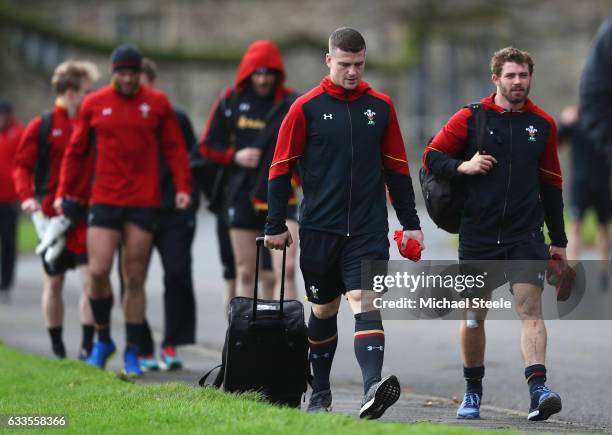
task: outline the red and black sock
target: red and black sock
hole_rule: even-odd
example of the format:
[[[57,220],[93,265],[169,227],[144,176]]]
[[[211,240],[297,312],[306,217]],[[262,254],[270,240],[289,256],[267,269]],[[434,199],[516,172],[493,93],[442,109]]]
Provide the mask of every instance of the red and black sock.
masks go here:
[[[544,386],[546,381],[546,369],[544,365],[540,364],[535,364],[525,368],[525,377],[527,380],[529,387],[530,394],[532,395],[538,387]]]
[[[330,376],[331,368],[338,341],[337,328],[337,314],[332,317],[325,319],[318,319],[312,311],[308,322],[309,358],[313,373],[313,382],[312,384],[313,392],[317,392],[330,389]]]
[[[354,351],[361,370],[364,384],[364,392],[367,392],[373,383],[380,381],[384,356],[385,336],[381,316],[379,311],[370,311],[368,312],[355,314]]]
[[[481,397],[483,393],[482,382],[482,378],[484,377],[485,371],[484,365],[477,367],[463,367],[464,376],[466,383],[466,393],[478,393]]]

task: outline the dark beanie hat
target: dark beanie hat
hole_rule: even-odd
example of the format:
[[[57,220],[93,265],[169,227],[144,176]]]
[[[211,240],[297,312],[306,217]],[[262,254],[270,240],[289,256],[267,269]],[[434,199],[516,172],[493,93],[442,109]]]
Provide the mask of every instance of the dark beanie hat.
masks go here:
[[[142,66],[142,55],[138,49],[134,45],[128,44],[124,44],[116,47],[111,56],[112,66],[113,72],[122,69],[131,69],[140,71]]]
[[[12,113],[12,107],[11,103],[7,100],[3,98],[0,98],[0,115],[6,115]]]

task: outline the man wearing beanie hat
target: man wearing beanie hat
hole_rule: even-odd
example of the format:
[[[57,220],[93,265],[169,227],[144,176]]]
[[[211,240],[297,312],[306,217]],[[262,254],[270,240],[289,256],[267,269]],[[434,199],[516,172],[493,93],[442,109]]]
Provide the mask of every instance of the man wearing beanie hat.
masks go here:
[[[160,205],[159,161],[162,153],[176,186],[175,205],[177,209],[186,209],[191,203],[191,174],[187,152],[176,116],[165,94],[161,91],[139,85],[142,57],[136,46],[122,45],[115,49],[111,57],[113,71],[111,84],[89,95],[83,102],[71,140],[66,150],[61,170],[58,197],[63,198],[63,211],[67,216],[75,211],[74,204],[89,205],[87,240],[89,267],[92,281],[90,295],[90,302],[99,339],[87,360],[89,364],[102,368],[116,349],[110,335],[110,318],[113,301],[109,276],[115,250],[122,244],[125,285],[125,296],[123,306],[126,322],[125,373],[129,376],[138,376],[142,374],[138,359],[138,344],[143,331],[145,305],[144,285],[153,239],[157,211]]]
[[[14,158],[17,145],[24,127],[14,118],[12,106],[9,101],[0,97],[0,249],[0,299],[8,300],[9,291],[13,281],[16,250],[17,203],[18,199],[12,179],[12,172],[14,165]]]
[[[250,296],[254,288],[256,255],[255,237],[263,233],[267,212],[267,175],[281,122],[296,96],[291,89],[285,87],[285,72],[280,50],[272,41],[258,40],[251,44],[244,55],[238,68],[234,85],[227,88],[215,102],[205,127],[200,146],[201,153],[205,158],[226,168],[229,175],[222,213],[228,224],[237,277],[235,293],[227,296]],[[287,249],[286,276],[286,298],[291,299],[297,298],[294,276],[295,262],[297,251],[294,246]],[[287,212],[291,228],[297,231],[297,197],[292,193]],[[273,254],[276,291],[280,291],[282,253],[277,252]],[[265,280],[262,298],[273,299],[272,289],[266,289]],[[220,243],[223,239],[223,231],[218,231]],[[263,263],[265,271],[267,253],[265,250]],[[222,259],[225,250],[221,247]]]

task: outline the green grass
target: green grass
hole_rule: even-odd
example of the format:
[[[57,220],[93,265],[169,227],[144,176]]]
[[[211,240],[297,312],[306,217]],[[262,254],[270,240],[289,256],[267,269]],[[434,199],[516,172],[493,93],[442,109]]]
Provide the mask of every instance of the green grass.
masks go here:
[[[38,239],[35,231],[34,226],[29,216],[21,214],[18,219],[17,236],[17,248],[19,253],[29,253],[34,252],[35,247],[38,243]]]
[[[454,434],[471,434],[474,429],[427,423],[407,424],[360,421],[342,415],[310,415],[297,410],[271,406],[257,399],[255,395],[232,395],[209,389],[202,389],[183,384],[165,384],[149,385],[135,384],[121,380],[114,373],[101,371],[76,361],[61,361],[19,353],[0,344],[0,414],[66,415],[68,420],[67,431],[71,433],[127,433],[131,434],[149,432],[175,433],[196,432],[210,434],[327,434]]]

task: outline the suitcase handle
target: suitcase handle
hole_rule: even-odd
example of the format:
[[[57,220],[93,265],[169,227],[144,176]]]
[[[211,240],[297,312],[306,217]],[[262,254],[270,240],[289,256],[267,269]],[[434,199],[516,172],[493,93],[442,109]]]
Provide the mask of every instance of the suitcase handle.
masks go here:
[[[253,307],[252,322],[256,322],[257,311],[258,289],[259,268],[260,260],[260,252],[264,244],[264,236],[257,236],[256,239],[256,244],[257,248],[256,255],[256,260],[255,279],[254,290]],[[285,245],[283,249],[282,267],[281,276],[280,299],[279,318],[282,319],[283,313],[284,296],[285,284],[285,274],[286,254],[286,250],[287,246]]]

